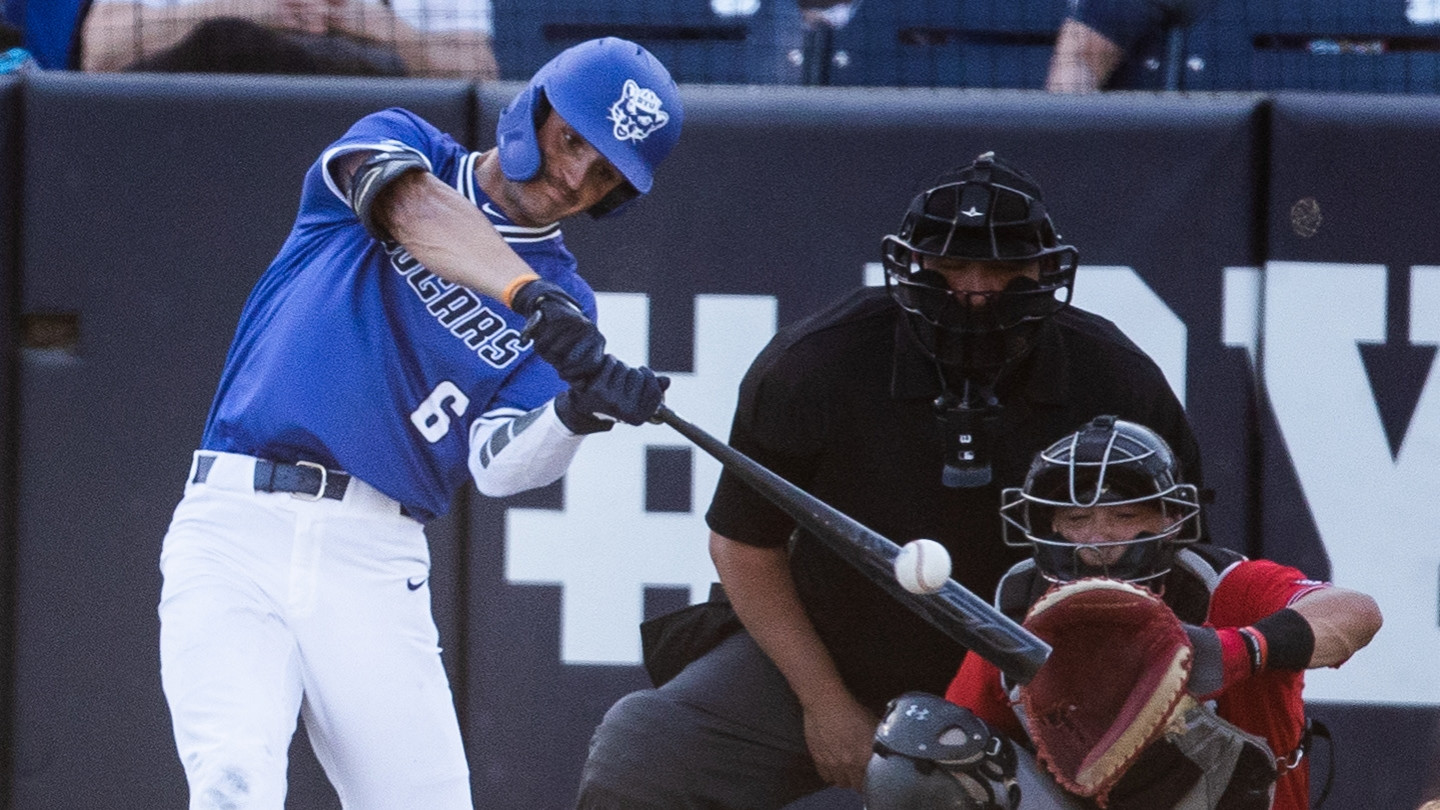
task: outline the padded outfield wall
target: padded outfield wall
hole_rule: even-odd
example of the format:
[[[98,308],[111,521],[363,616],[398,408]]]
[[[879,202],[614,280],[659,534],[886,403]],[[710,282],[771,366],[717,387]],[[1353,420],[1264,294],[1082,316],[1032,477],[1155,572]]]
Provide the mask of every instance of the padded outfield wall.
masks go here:
[[[1040,178],[1062,234],[1082,251],[1075,303],[1113,318],[1158,360],[1190,411],[1203,446],[1215,541],[1375,594],[1388,620],[1376,642],[1343,670],[1311,675],[1313,709],[1336,732],[1334,807],[1414,807],[1440,754],[1437,608],[1440,400],[1433,357],[1440,335],[1440,254],[1428,200],[1440,174],[1425,145],[1440,123],[1440,104],[1428,98],[1108,95],[1073,99],[1029,92],[689,87],[685,135],[650,196],[613,221],[566,223],[567,239],[601,298],[601,323],[614,353],[671,375],[673,407],[713,433],[726,434],[740,374],[775,328],[878,276],[878,242],[930,176],[994,148]],[[41,75],[0,87],[0,326],[0,347],[20,361],[0,368],[0,469],[19,473],[0,480],[0,625],[3,767],[12,808],[182,807],[185,793],[157,674],[158,551],[245,297],[288,231],[304,170],[359,115],[387,105],[409,106],[476,149],[490,146],[496,114],[518,87],[447,82]],[[667,428],[646,425],[589,438],[563,483],[501,501],[470,494],[453,514],[431,526],[436,612],[481,807],[552,808],[569,804],[590,731],[617,696],[643,685],[637,625],[642,618],[704,596],[713,578],[702,515],[720,470]],[[292,751],[291,808],[337,807],[302,737]],[[805,806],[855,808],[858,802],[831,792]],[[1319,777],[1332,756],[1322,743],[1315,759]]]

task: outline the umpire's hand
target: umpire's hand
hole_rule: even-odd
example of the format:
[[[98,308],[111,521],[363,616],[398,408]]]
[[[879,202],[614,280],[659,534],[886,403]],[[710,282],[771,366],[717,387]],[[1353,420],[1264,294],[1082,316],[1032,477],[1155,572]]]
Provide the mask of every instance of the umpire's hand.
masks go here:
[[[846,692],[821,703],[803,707],[803,724],[807,747],[819,774],[827,783],[857,791],[863,790],[865,774],[873,749],[875,732],[880,719]]]
[[[609,430],[617,420],[633,425],[643,424],[654,415],[662,403],[664,392],[670,382],[668,377],[658,376],[648,367],[631,368],[611,355],[604,355],[599,371],[587,380],[572,383],[571,387],[555,397],[555,412],[567,429],[577,434],[591,433]]]

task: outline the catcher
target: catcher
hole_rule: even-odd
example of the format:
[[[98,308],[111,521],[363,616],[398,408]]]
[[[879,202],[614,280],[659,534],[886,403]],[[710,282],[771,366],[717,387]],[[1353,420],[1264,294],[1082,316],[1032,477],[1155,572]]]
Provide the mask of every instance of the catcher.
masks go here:
[[[1340,665],[1371,640],[1383,620],[1370,596],[1311,579],[1293,568],[1196,542],[1201,508],[1196,488],[1182,482],[1178,462],[1163,438],[1141,425],[1104,415],[1036,456],[1022,488],[1004,491],[1001,509],[1007,544],[1030,546],[1033,556],[1011,568],[997,589],[996,605],[1054,646],[1052,655],[1030,684],[1009,684],[995,666],[975,655],[967,656],[945,697],[998,742],[1015,741],[1016,757],[990,755],[962,768],[914,750],[940,751],[944,746],[901,745],[922,696],[905,696],[894,703],[878,733],[867,785],[868,807],[1050,808],[1099,806],[1108,810],[1264,810],[1303,810],[1309,807],[1308,733],[1302,694],[1305,669]],[[894,773],[915,773],[927,799],[912,804],[902,797],[911,781],[895,779]],[[972,797],[969,803],[932,803],[940,782]],[[991,788],[986,795],[972,789],[977,782]],[[1026,782],[1050,782],[1039,792]]]

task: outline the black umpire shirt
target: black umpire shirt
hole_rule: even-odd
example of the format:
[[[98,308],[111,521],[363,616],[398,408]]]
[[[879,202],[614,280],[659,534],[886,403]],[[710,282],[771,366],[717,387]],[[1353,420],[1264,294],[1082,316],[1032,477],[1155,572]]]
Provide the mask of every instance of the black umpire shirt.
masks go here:
[[[1021,486],[1033,455],[1098,415],[1111,414],[1154,428],[1175,449],[1187,481],[1200,484],[1199,451],[1184,413],[1158,366],[1109,321],[1070,306],[1046,322],[1028,359],[998,383],[996,391],[1002,405],[990,486],[957,490],[942,485],[944,441],[932,403],[941,392],[934,364],[922,351],[885,289],[867,288],[779,332],[753,363],[741,385],[730,445],[898,544],[925,537],[944,543],[953,558],[952,577],[988,602],[1006,568],[1029,554],[1002,544],[998,511],[1001,487]],[[801,600],[852,694],[878,714],[889,699],[911,689],[943,694],[965,650],[899,604],[804,531],[796,533],[789,562]],[[706,516],[710,529],[727,538],[757,546],[779,546],[790,540],[795,522],[727,471]]]

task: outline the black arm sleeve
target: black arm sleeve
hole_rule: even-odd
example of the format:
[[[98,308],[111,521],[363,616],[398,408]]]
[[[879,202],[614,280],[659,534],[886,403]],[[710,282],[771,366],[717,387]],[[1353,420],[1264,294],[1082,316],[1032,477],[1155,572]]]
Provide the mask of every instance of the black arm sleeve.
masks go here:
[[[368,232],[378,240],[385,241],[391,237],[375,218],[374,203],[383,191],[402,175],[414,170],[429,171],[429,164],[421,153],[408,146],[390,151],[377,151],[361,162],[347,182],[342,179],[340,185],[345,192],[348,203]]]

